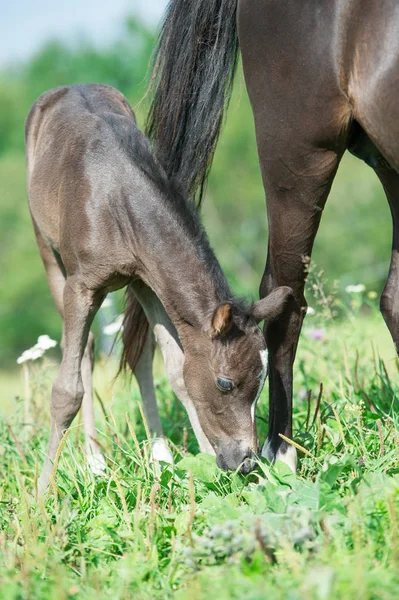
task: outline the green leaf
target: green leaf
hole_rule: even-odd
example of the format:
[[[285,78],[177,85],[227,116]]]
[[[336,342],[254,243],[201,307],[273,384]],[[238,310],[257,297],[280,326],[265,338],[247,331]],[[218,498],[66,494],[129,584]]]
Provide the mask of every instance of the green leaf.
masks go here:
[[[242,495],[248,504],[252,511],[256,514],[261,514],[267,511],[268,508],[267,505],[266,497],[261,493],[257,490],[253,490],[251,491],[244,491]]]
[[[203,482],[213,482],[216,478],[219,472],[219,470],[217,466],[215,457],[204,453],[201,453],[196,456],[184,457],[175,467],[184,471],[191,471],[196,478]]]
[[[277,460],[274,466],[274,470],[277,475],[279,480],[283,485],[287,485],[293,488],[296,482],[296,476],[291,469],[287,464],[279,460]]]
[[[295,487],[295,501],[300,505],[305,508],[315,511],[319,508],[320,493],[319,486],[317,482],[305,481],[298,480]]]
[[[184,507],[187,508],[176,516],[175,523],[174,523],[176,531],[178,535],[183,535],[187,530],[189,526],[190,520],[190,507]]]

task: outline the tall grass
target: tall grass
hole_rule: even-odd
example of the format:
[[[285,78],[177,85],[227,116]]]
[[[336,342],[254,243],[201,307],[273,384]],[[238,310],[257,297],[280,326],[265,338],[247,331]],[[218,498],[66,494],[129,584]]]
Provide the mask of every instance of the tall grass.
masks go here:
[[[53,482],[44,498],[37,497],[37,479],[45,451],[48,428],[48,398],[51,382],[49,361],[36,366],[32,379],[32,422],[24,422],[22,399],[4,413],[0,425],[0,580],[2,599],[88,598],[208,598],[210,594],[221,599],[240,598],[395,598],[399,583],[398,566],[399,557],[398,394],[396,363],[392,346],[373,305],[364,294],[362,301],[352,295],[339,311],[347,310],[347,319],[326,321],[323,306],[314,302],[317,314],[307,317],[299,349],[295,379],[295,441],[299,446],[300,466],[296,478],[282,462],[272,467],[263,460],[249,477],[220,472],[211,456],[196,455],[197,446],[182,410],[162,375],[157,377],[157,390],[166,434],[172,439],[175,466],[155,465],[149,461],[150,447],[142,420],[137,389],[124,382],[109,386],[114,363],[97,362],[96,370],[98,438],[108,462],[105,477],[92,477],[85,459],[80,422],[73,424],[56,467]],[[267,394],[264,390],[258,411],[260,436],[266,435]]]

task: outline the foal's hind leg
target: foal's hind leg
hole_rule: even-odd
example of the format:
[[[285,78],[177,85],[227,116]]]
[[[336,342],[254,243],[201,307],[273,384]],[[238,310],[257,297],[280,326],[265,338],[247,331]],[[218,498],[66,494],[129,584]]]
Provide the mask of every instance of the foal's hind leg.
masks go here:
[[[81,406],[84,392],[81,369],[81,365],[84,352],[88,339],[91,323],[101,303],[103,297],[87,289],[82,281],[77,277],[69,277],[66,281],[63,294],[64,304],[64,350],[60,370],[53,386],[51,401],[51,419],[50,436],[47,454],[39,482],[40,489],[44,490],[48,485],[52,469],[52,465],[60,442],[65,431],[72,422]]]
[[[375,168],[375,170],[383,186],[388,199],[391,211],[393,224],[393,235],[391,260],[388,277],[380,301],[380,307],[385,321],[391,334],[396,347],[397,352],[399,352],[399,174],[392,169],[384,167]]]
[[[134,369],[134,374],[138,382],[143,403],[144,412],[150,433],[154,439],[152,445],[152,458],[155,460],[173,463],[173,458],[163,434],[154,387],[153,374],[153,360],[155,349],[155,339],[150,327],[139,359]]]

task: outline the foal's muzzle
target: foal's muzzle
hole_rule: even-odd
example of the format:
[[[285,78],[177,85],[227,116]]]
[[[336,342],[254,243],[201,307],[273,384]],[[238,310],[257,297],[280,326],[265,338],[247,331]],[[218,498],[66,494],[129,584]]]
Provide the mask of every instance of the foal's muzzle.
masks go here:
[[[243,445],[242,442],[235,443],[231,442],[229,443],[221,444],[218,449],[216,456],[217,465],[222,469],[226,471],[234,471],[238,469],[245,476],[255,469],[256,463],[253,459],[254,455],[253,451],[247,446]]]

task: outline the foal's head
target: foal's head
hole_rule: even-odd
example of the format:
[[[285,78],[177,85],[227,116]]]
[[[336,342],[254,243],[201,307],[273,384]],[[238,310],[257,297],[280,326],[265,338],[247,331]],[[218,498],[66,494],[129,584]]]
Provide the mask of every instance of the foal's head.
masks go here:
[[[241,466],[241,470],[244,474],[250,471],[253,464],[251,457],[258,449],[255,419],[256,403],[261,392],[267,375],[267,351],[263,334],[257,325],[261,320],[267,323],[277,317],[282,312],[285,303],[292,292],[290,288],[280,286],[266,298],[255,303],[249,311],[232,302],[221,303],[209,318],[207,325],[200,333],[188,330],[185,344],[184,381],[189,395],[196,409],[199,421],[205,435],[216,453],[218,467],[227,470],[234,470]]]

